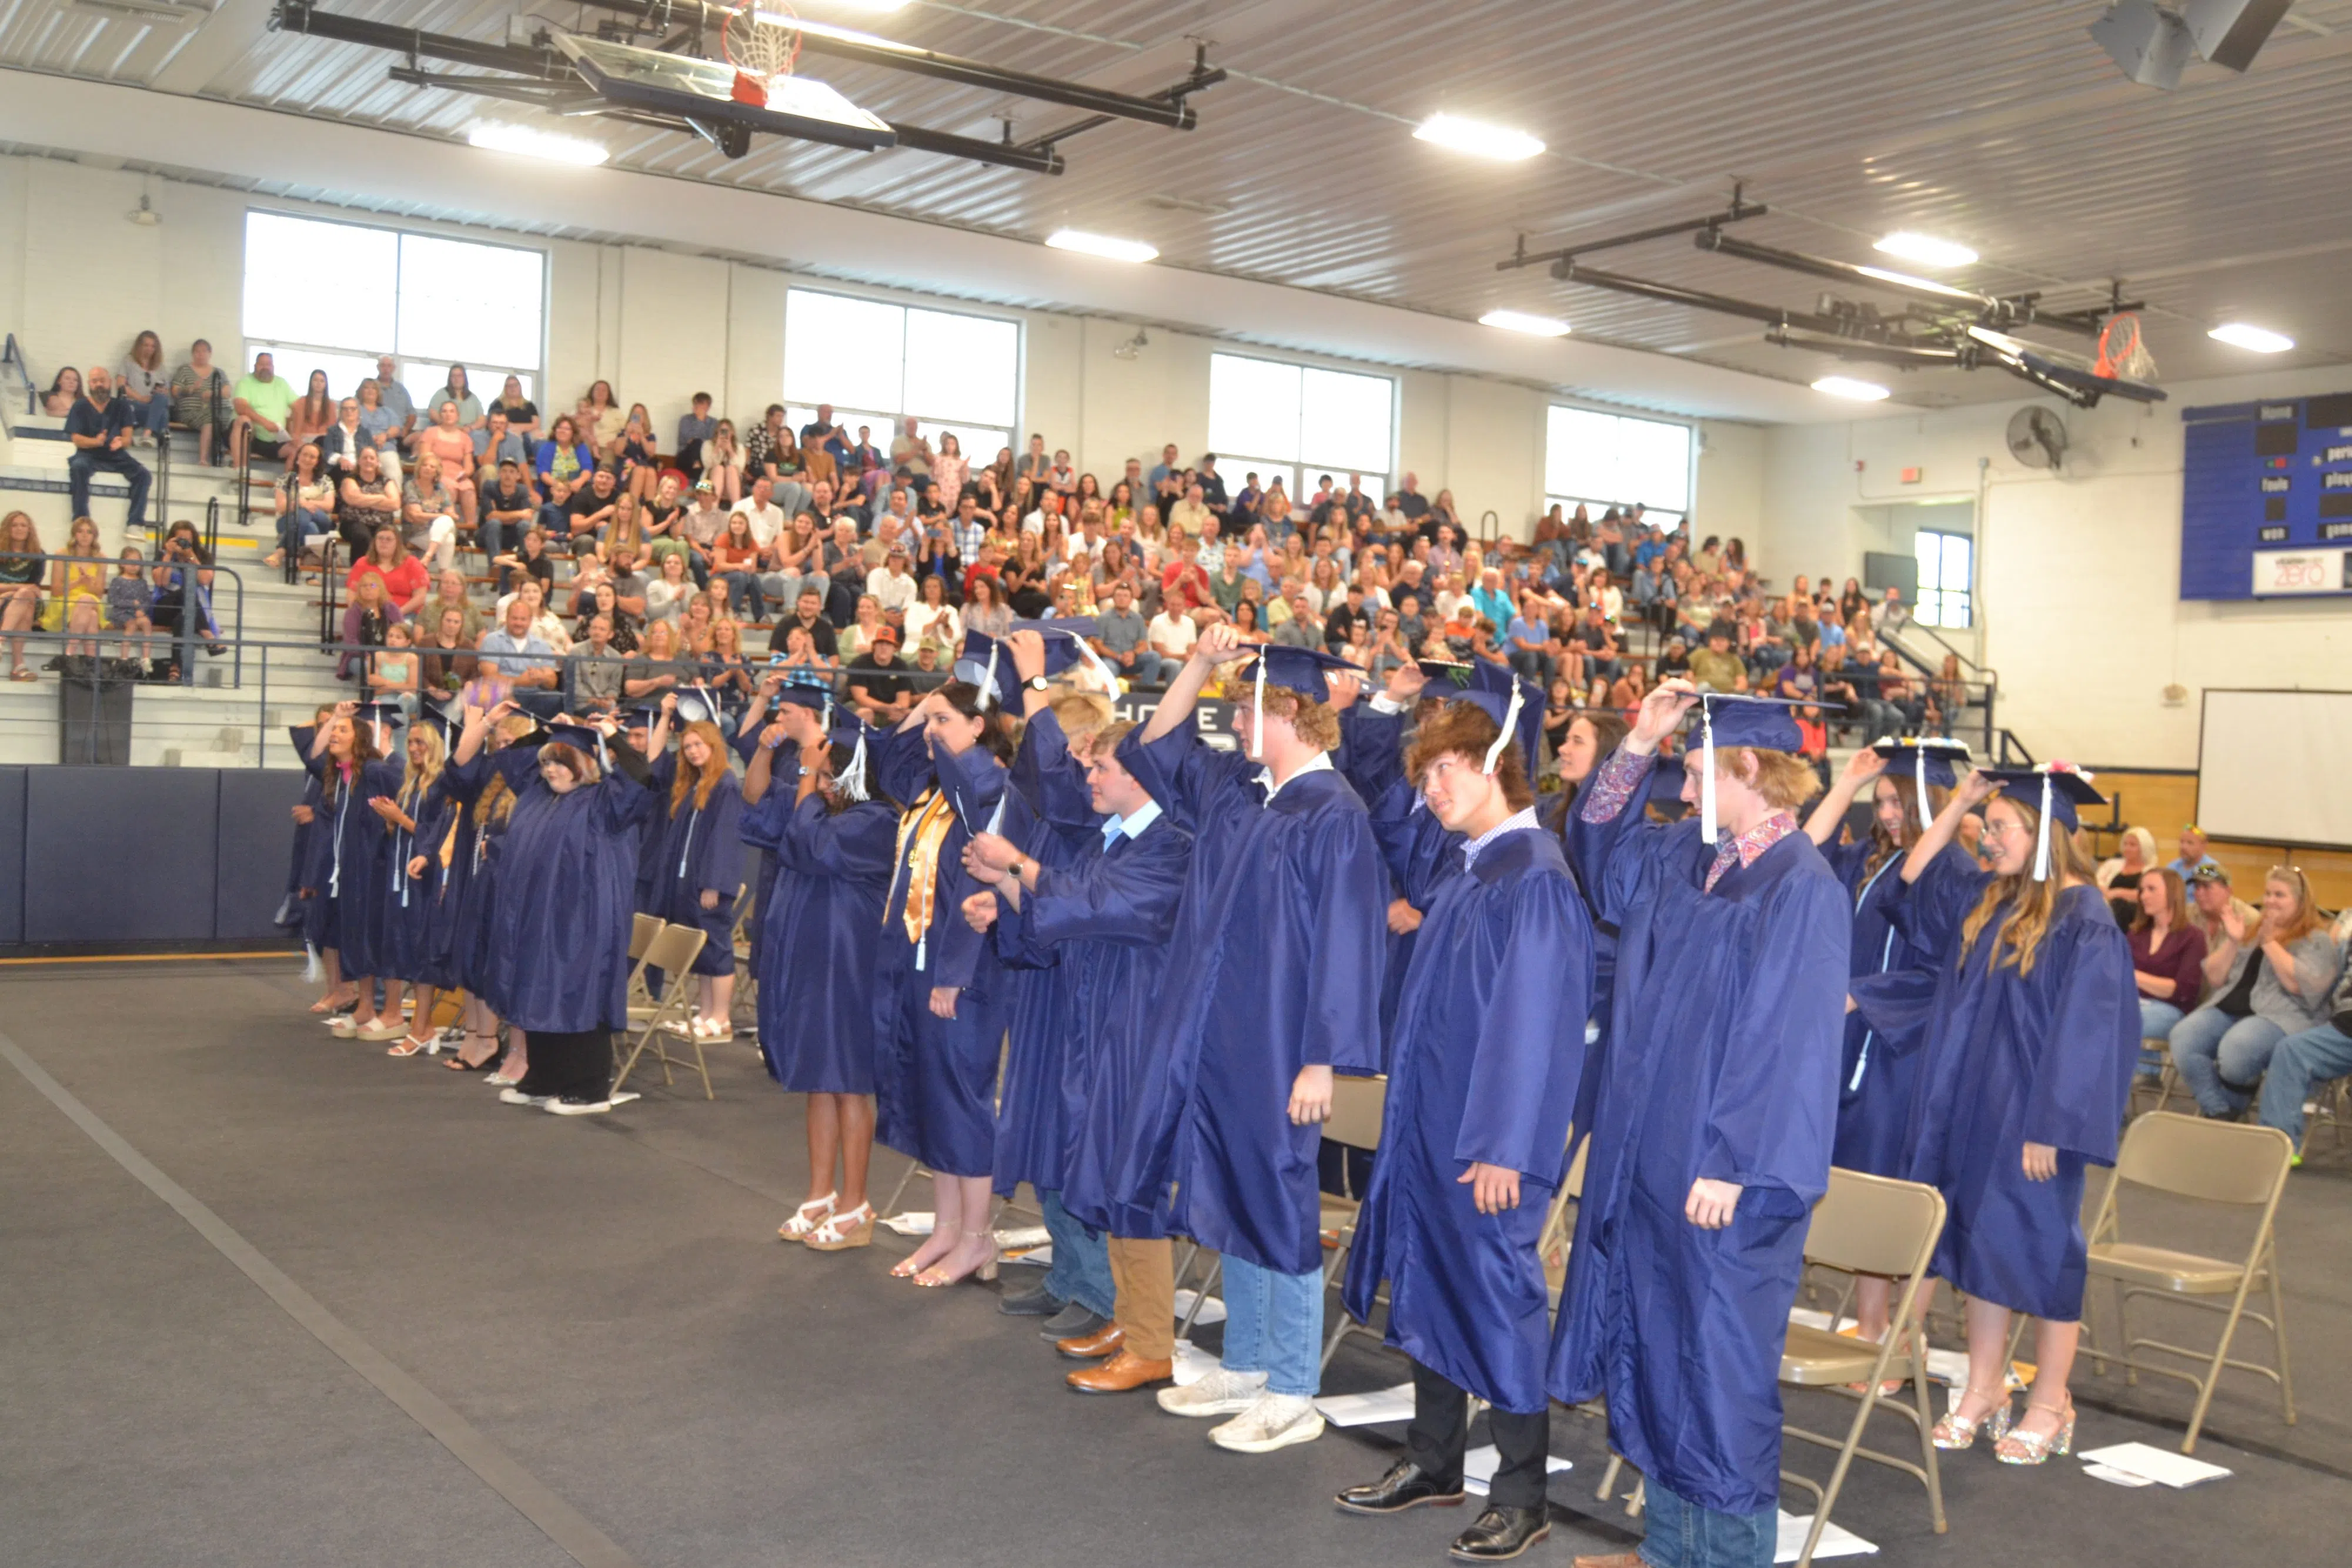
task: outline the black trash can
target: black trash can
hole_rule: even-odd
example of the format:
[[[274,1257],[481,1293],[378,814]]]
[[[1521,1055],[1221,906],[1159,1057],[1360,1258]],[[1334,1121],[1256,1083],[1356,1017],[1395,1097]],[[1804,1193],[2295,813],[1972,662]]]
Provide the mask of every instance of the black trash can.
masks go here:
[[[63,677],[59,685],[59,764],[128,766],[130,761],[134,683],[109,675],[84,674]]]

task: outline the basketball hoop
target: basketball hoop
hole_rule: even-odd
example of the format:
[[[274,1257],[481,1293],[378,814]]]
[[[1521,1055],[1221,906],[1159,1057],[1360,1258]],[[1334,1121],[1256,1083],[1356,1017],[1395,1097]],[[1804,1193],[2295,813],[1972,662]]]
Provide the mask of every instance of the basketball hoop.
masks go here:
[[[2102,329],[2098,341],[2098,351],[2092,372],[2103,378],[2153,381],[2156,373],[2155,361],[2143,345],[2138,315],[2126,311],[2112,317]]]
[[[770,0],[770,9],[748,8],[730,12],[721,25],[721,56],[737,69],[730,95],[735,101],[761,107],[769,105],[773,83],[792,74],[802,41],[794,15],[774,0]]]

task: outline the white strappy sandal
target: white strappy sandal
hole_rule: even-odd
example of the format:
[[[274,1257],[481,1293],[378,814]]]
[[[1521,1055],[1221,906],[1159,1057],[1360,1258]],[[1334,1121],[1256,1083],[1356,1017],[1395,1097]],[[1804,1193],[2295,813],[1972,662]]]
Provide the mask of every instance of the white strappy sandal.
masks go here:
[[[876,1217],[869,1202],[863,1202],[855,1208],[830,1216],[806,1237],[806,1246],[813,1250],[833,1251],[869,1246],[873,1239]]]
[[[838,1193],[829,1192],[818,1199],[807,1201],[798,1206],[793,1217],[778,1228],[779,1238],[788,1241],[807,1241],[816,1230],[833,1217]]]

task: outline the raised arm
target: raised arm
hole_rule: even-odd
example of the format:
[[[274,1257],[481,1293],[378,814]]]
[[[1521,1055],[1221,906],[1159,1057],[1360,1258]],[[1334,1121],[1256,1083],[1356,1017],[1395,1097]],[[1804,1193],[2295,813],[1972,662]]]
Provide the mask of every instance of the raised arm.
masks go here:
[[[1826,847],[1835,841],[1845,815],[1858,793],[1885,770],[1885,760],[1874,750],[1866,747],[1857,750],[1803,825],[1805,833],[1816,846]]]
[[[1900,876],[1906,884],[1916,883],[1945,847],[1954,841],[1961,818],[1994,793],[1995,783],[1983,769],[1975,769],[1962,781],[1931,825],[1906,854]]]
[[[1171,682],[1141,735],[1146,744],[1162,738],[1191,721],[1202,689],[1216,665],[1252,652],[1239,643],[1230,624],[1217,623],[1204,630],[1194,644],[1184,664]]]

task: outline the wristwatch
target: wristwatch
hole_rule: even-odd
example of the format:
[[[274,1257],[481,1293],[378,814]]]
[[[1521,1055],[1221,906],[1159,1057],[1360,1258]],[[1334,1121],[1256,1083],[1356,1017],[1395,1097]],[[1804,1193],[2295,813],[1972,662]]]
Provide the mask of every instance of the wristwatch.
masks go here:
[[[1024,689],[1042,693],[1050,689],[1050,682],[1046,676],[1040,674],[1029,678],[1022,683]]]

